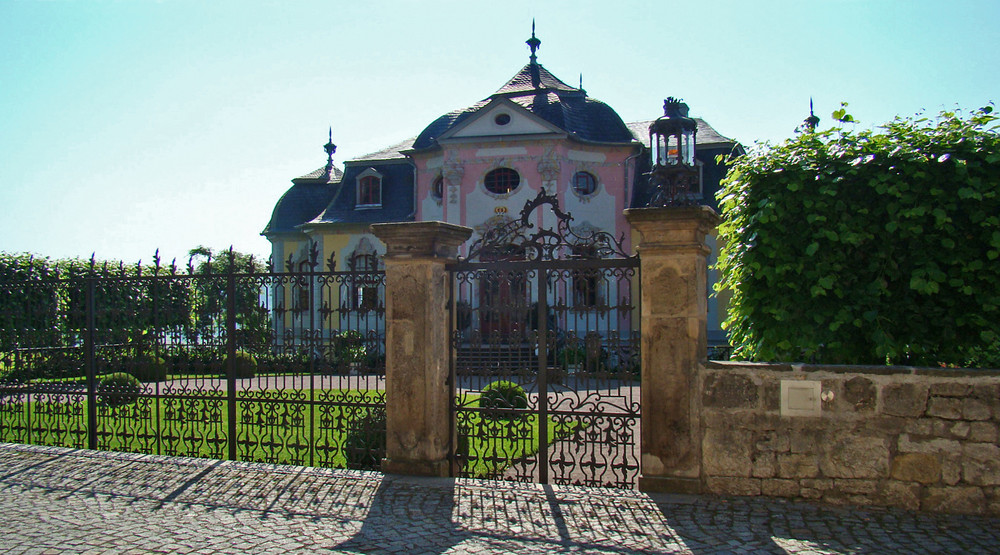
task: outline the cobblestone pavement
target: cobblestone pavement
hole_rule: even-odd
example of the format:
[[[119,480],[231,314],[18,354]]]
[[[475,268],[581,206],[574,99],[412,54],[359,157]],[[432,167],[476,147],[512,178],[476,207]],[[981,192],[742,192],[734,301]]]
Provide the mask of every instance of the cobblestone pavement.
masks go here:
[[[0,551],[12,553],[404,553],[412,555],[454,553],[751,553],[1000,553],[1000,519],[927,515],[899,511],[843,509],[757,499],[698,496],[651,496],[636,492],[465,480],[410,478],[372,473],[0,444]]]

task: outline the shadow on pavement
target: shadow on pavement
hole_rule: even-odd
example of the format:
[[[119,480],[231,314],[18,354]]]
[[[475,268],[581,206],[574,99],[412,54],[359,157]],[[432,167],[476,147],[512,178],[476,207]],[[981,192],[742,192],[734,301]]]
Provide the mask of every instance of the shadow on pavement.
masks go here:
[[[334,550],[361,553],[443,553],[466,540],[470,536],[457,526],[452,516],[455,508],[454,480],[447,479],[435,480],[434,488],[441,490],[430,496],[419,490],[420,486],[403,477],[385,475],[372,496],[360,530],[351,538],[335,546]]]

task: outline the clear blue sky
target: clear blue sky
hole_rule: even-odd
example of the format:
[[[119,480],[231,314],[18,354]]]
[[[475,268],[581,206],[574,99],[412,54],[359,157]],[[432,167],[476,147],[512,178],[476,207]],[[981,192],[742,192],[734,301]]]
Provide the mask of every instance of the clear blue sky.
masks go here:
[[[540,62],[570,85],[582,80],[589,94],[612,105],[627,122],[660,116],[663,97],[679,96],[721,133],[744,143],[784,140],[807,115],[810,96],[825,127],[842,100],[864,127],[920,111],[959,107],[970,111],[1000,97],[1000,1],[834,0],[647,2],[602,0],[474,2],[446,1],[0,0],[0,250],[60,257],[90,257],[148,261],[158,247],[169,260],[200,244],[267,255],[270,246],[259,234],[291,179],[324,165],[327,128],[332,125],[339,162],[413,136],[440,114],[472,104],[492,93],[527,62],[531,19],[536,18]]]

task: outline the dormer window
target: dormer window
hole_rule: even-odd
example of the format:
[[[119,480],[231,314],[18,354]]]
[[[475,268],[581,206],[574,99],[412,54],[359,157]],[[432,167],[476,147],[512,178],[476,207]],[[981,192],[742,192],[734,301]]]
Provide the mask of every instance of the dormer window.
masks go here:
[[[357,187],[357,197],[356,208],[370,208],[381,207],[382,203],[382,175],[371,167],[363,172],[358,176]]]

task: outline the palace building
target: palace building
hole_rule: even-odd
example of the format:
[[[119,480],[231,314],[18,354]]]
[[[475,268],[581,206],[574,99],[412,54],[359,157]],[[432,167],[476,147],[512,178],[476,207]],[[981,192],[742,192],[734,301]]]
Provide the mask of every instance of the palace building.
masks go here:
[[[573,232],[605,231],[631,245],[632,232],[622,213],[625,209],[648,206],[654,194],[648,175],[651,169],[650,120],[627,123],[607,104],[588,95],[586,90],[566,84],[536,60],[540,41],[533,34],[528,41],[530,60],[494,92],[477,103],[440,116],[411,138],[368,155],[345,161],[342,170],[333,163],[333,137],[325,146],[327,160],[325,166],[292,180],[292,186],[280,197],[262,234],[272,244],[272,259],[283,266],[300,264],[311,256],[310,250],[318,248],[321,261],[333,260],[337,270],[376,270],[384,247],[369,231],[370,223],[418,221],[442,221],[474,228],[473,241],[489,229],[515,219],[523,205],[543,190],[558,199],[561,210],[572,215]],[[726,169],[716,162],[716,155],[730,153],[739,143],[716,132],[706,121],[694,117],[697,127],[695,138],[698,181],[688,194],[689,200],[718,208],[715,195]],[[724,310],[713,296],[709,300],[709,343],[725,343],[725,337],[719,326]],[[352,304],[377,303],[369,289],[357,288]],[[660,115],[650,106],[653,118]]]

